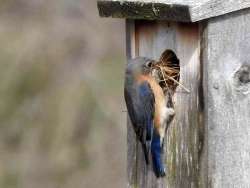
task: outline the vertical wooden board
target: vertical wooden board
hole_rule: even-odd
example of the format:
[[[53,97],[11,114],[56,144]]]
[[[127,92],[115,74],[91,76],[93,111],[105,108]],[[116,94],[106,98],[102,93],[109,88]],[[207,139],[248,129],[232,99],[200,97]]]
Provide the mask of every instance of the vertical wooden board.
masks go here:
[[[137,181],[137,160],[136,156],[137,148],[137,143],[136,136],[133,129],[129,116],[127,119],[127,173],[128,183],[127,187],[130,188],[136,187]],[[135,46],[135,38],[134,21],[132,20],[126,20],[126,54],[128,59],[134,58],[136,53]]]
[[[208,90],[207,85],[208,79],[207,74],[204,74],[206,69],[206,65],[205,65],[207,58],[208,57],[206,48],[207,46],[207,21],[203,21],[205,22],[199,24],[200,36],[200,60],[201,84],[199,93],[200,97],[201,114],[200,117],[199,140],[200,138],[199,151],[199,186],[200,188],[204,188],[208,187],[208,135],[207,122],[207,118],[205,117],[207,113],[207,109],[205,106],[205,100],[207,97]]]
[[[143,56],[153,58],[152,48],[153,44],[153,36],[155,31],[155,27],[152,25],[155,25],[155,22],[145,21],[136,21],[135,24],[136,39],[137,43],[136,42],[136,47],[138,50],[138,56]],[[153,186],[156,182],[156,177],[155,179],[151,164],[150,166],[146,166],[141,147],[140,148],[139,146],[137,155],[139,160],[138,162],[137,171],[138,183],[138,187],[153,187]],[[152,162],[149,163],[152,164]]]
[[[175,26],[170,26],[170,23],[166,22],[144,21],[136,21],[136,38],[137,44],[136,48],[138,48],[138,55],[148,57],[154,59],[158,59],[163,51],[167,48],[172,48],[172,50],[174,46],[175,32]],[[154,174],[152,164],[146,168],[141,149],[141,147],[137,156],[141,156],[141,159],[138,165],[138,173],[139,187],[144,187],[148,188],[155,187],[165,187],[166,183],[166,180],[162,178],[157,179]]]
[[[175,163],[168,161],[172,167],[172,168],[175,173],[172,177],[172,181],[170,181],[169,187],[176,187],[180,188],[185,187],[198,187],[199,167],[199,150],[200,140],[199,136],[204,136],[199,134],[199,129],[202,124],[201,120],[202,116],[200,100],[201,95],[199,93],[201,85],[200,64],[200,45],[199,28],[198,24],[179,24],[177,28],[177,35],[176,39],[177,47],[176,51],[180,60],[180,65],[181,69],[180,73],[180,81],[184,86],[190,90],[190,93],[186,92],[178,86],[175,97],[176,115],[169,133],[169,143],[168,147],[172,148],[172,152],[168,154],[171,157],[175,158]],[[174,149],[171,142],[175,145]]]
[[[204,72],[206,75],[206,83],[204,90],[207,91],[205,103],[207,108],[205,117],[208,134],[208,187],[217,188],[242,187],[250,187],[250,99],[250,10],[248,9],[243,11],[220,17],[209,20],[205,34],[206,44],[203,60],[205,65]]]
[[[167,49],[171,49],[175,51],[180,60],[181,74],[180,82],[184,84],[191,92],[187,93],[180,88],[178,88],[174,98],[176,114],[175,118],[169,128],[165,139],[167,151],[166,155],[167,173],[167,177],[165,178],[156,179],[151,166],[147,167],[145,166],[145,162],[140,145],[136,149],[136,174],[135,187],[149,188],[154,187],[162,187],[177,188],[194,187],[198,187],[198,158],[199,136],[198,131],[200,124],[200,106],[199,101],[200,73],[199,50],[199,39],[198,24],[179,24],[171,22],[161,21],[136,21],[135,24],[134,52],[136,55],[149,57],[158,60],[162,52]],[[130,155],[128,162],[128,170],[131,174],[132,167],[135,163],[129,164],[132,158]],[[134,144],[128,143],[128,147],[130,147],[134,150]],[[127,142],[132,142],[129,138]]]

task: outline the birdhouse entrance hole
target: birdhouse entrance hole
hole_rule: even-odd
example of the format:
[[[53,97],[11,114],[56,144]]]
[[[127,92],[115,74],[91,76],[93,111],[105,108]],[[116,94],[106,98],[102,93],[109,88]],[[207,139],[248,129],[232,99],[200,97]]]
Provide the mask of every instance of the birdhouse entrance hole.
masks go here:
[[[175,90],[178,85],[180,76],[180,67],[179,60],[173,50],[167,49],[161,54],[161,56],[152,69],[152,74],[158,82],[162,88],[164,92],[164,93],[169,92],[172,94]]]

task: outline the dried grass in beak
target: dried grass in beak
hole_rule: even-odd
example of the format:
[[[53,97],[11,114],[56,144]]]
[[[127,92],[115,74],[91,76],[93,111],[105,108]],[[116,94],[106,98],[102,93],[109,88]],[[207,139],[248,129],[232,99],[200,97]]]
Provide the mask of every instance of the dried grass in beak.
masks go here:
[[[175,54],[172,50],[165,50],[161,56],[160,60],[152,65],[152,74],[159,83],[160,85],[163,89],[163,91],[170,90],[173,92],[174,92],[177,86],[178,86],[182,87],[185,91],[190,92],[190,91],[179,82],[180,75],[180,71],[179,60]]]

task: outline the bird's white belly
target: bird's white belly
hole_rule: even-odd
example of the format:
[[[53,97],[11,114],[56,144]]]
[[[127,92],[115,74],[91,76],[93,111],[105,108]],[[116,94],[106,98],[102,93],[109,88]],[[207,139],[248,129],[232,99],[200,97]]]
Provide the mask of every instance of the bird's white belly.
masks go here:
[[[172,108],[167,108],[166,105],[162,105],[160,109],[160,129],[159,134],[160,132],[161,141],[164,138],[167,125],[167,122],[171,117],[172,116],[174,115],[174,109]]]

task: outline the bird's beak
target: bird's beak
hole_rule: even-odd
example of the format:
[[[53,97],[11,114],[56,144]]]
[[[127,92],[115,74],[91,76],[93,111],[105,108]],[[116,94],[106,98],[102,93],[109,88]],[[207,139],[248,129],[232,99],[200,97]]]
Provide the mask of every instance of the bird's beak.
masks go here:
[[[157,61],[153,60],[151,61],[152,65],[152,66],[156,65]]]

